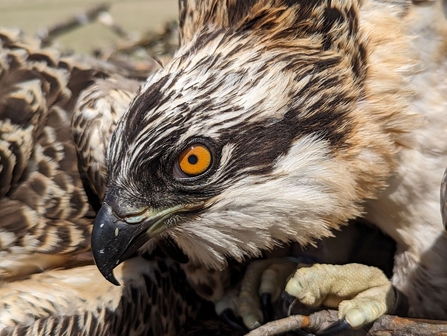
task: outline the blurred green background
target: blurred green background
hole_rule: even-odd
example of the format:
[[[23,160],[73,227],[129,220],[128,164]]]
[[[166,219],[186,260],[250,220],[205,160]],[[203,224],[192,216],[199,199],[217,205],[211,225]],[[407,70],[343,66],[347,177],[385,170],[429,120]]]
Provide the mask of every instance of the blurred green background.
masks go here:
[[[96,5],[106,3],[110,5],[109,11],[115,22],[128,32],[132,34],[139,34],[162,27],[164,22],[177,18],[178,8],[178,0],[113,0],[109,1],[99,0],[0,0],[0,26],[19,28],[32,35],[36,33],[40,28],[48,27],[61,22]],[[118,42],[120,38],[110,30],[98,22],[93,22],[66,33],[54,40],[62,48],[85,52],[105,47]]]

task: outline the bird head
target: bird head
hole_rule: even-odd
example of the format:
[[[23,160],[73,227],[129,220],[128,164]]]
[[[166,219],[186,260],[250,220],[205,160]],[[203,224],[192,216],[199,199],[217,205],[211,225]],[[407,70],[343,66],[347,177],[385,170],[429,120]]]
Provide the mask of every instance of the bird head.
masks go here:
[[[360,44],[356,31],[340,40],[331,33],[334,29],[343,35],[345,29],[352,31],[355,7],[328,8],[328,2],[302,1],[208,1],[209,9],[193,7],[194,1],[182,2],[181,27],[182,45],[173,59],[162,69],[150,77],[119,122],[109,143],[106,162],[108,172],[107,191],[93,230],[92,248],[97,265],[106,278],[116,283],[112,269],[145,244],[169,237],[191,258],[213,268],[223,268],[230,257],[239,261],[256,256],[281,244],[293,241],[304,245],[331,234],[330,230],[359,214],[361,199],[378,186],[387,169],[372,178],[377,167],[383,168],[384,157],[372,149],[383,140],[372,132],[374,124],[367,130],[361,127],[364,117],[358,107],[364,70],[360,65],[366,56],[358,52]],[[340,46],[353,42],[358,44],[349,52]],[[192,8],[199,18],[187,14]],[[206,15],[211,11],[221,14]]]

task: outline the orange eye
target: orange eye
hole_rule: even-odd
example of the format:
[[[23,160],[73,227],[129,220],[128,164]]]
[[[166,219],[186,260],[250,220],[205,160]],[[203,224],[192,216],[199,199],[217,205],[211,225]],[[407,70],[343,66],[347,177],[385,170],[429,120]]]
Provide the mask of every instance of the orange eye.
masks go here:
[[[180,153],[178,160],[180,170],[185,174],[189,176],[195,176],[199,175],[203,173],[210,167],[211,163],[211,152],[204,146],[200,144],[195,144],[188,147]]]

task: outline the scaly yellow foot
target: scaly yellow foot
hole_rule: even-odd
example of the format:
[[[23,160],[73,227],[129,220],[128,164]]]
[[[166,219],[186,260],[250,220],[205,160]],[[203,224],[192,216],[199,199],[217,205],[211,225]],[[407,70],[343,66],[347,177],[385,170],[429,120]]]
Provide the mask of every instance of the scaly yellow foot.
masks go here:
[[[288,282],[286,286],[286,292],[295,297],[303,304],[313,307],[324,305],[333,308],[338,308],[340,319],[344,318],[352,328],[359,328],[366,324],[375,320],[384,314],[392,310],[395,303],[395,294],[391,283],[380,269],[360,264],[332,265],[324,264],[315,264],[315,265],[298,269],[294,275]]]

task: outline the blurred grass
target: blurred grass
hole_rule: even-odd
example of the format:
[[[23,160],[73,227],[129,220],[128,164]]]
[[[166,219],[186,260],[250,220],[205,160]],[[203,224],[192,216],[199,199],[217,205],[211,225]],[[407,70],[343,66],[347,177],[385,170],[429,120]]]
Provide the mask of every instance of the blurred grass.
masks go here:
[[[178,0],[111,0],[107,1],[101,0],[0,0],[0,26],[19,28],[30,34],[35,34],[39,28],[51,26],[88,9],[96,4],[107,3],[111,4],[110,13],[116,22],[129,32],[143,33],[147,31],[156,29],[162,26],[164,22],[177,18],[178,8]],[[65,49],[71,49],[82,52],[90,52],[94,49],[102,48],[118,41],[118,37],[105,27],[95,21],[72,31],[68,32],[55,40],[56,44]]]

